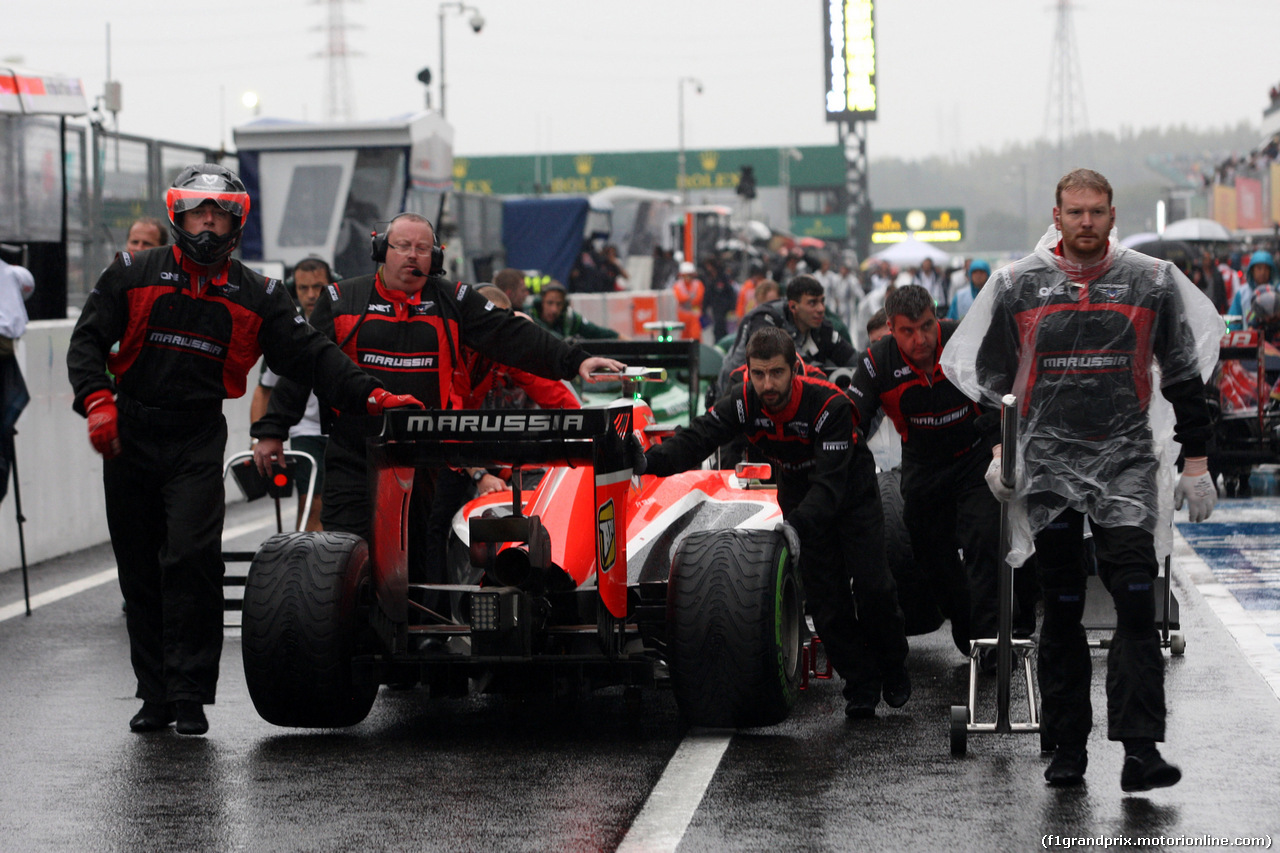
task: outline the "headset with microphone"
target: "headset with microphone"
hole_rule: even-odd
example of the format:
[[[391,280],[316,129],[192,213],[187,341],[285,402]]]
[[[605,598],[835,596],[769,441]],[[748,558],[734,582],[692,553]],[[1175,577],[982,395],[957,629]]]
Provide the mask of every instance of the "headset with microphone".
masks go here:
[[[444,253],[443,248],[436,238],[434,226],[428,220],[427,225],[431,228],[433,238],[433,244],[429,271],[425,273],[415,268],[411,269],[411,274],[420,277],[426,277],[444,274]],[[386,229],[380,233],[375,230],[372,234],[371,259],[376,263],[381,264],[385,263],[388,249],[388,235],[391,225],[405,214],[399,214],[388,222]]]

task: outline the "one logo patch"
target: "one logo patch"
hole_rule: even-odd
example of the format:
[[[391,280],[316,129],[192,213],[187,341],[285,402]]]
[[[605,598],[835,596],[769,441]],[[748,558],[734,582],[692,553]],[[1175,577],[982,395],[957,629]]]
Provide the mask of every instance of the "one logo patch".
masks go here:
[[[598,509],[597,518],[597,547],[601,565],[599,570],[605,574],[615,565],[617,556],[616,547],[615,503],[611,499]]]

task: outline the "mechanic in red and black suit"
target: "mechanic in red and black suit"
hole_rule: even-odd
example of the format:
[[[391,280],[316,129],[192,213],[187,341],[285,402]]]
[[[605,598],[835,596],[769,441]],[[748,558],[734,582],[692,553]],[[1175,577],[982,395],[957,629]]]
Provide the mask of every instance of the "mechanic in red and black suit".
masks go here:
[[[203,164],[183,169],[166,195],[174,246],[119,254],[98,280],[72,333],[67,356],[75,410],[87,416],[91,443],[102,456],[107,518],[125,602],[132,661],[143,706],[129,724],[135,732],[159,730],[176,721],[180,734],[202,734],[209,728],[202,706],[214,702],[223,633],[223,604],[221,538],[225,507],[222,461],[227,434],[221,401],[244,395],[247,374],[263,353],[273,371],[330,389],[330,399],[343,410],[375,413],[390,405],[417,404],[409,398],[393,398],[376,380],[355,368],[340,350],[304,322],[280,281],[264,279],[231,258],[249,209],[249,197],[239,177],[219,165]]]
[[[933,297],[920,285],[906,285],[889,294],[884,303],[890,334],[872,344],[861,357],[849,389],[859,427],[869,434],[876,414],[882,409],[902,438],[902,485],[904,516],[915,561],[932,577],[935,602],[951,622],[953,640],[962,653],[969,654],[969,640],[996,637],[1000,551],[1000,506],[984,480],[998,426],[998,413],[979,407],[945,377],[939,363],[942,351],[957,324],[936,319]],[[1035,628],[1035,582],[1031,570],[1016,572],[1015,635],[1029,637]],[[995,648],[983,649],[979,662],[988,673],[995,670]],[[963,565],[957,552],[963,548]]]
[[[379,266],[373,275],[346,279],[330,286],[313,311],[312,325],[338,344],[354,363],[397,393],[412,395],[431,410],[453,407],[455,373],[465,369],[462,353],[469,349],[552,380],[580,376],[587,382],[592,372],[624,370],[620,362],[593,356],[483,298],[472,284],[451,282],[443,277],[443,263],[430,222],[415,213],[402,213],[391,220],[384,235],[375,235],[373,255]],[[340,415],[332,421],[325,460],[326,476],[322,521],[325,531],[351,532],[369,539],[372,533],[365,442],[377,424]],[[308,388],[282,381],[273,394],[267,413],[252,426],[251,434],[259,440],[254,452],[259,469],[266,470],[281,454],[288,428],[301,417]],[[419,470],[411,502],[408,551],[410,578],[416,580],[428,577],[426,540],[434,474]],[[316,393],[326,405],[328,388],[316,387]]]
[[[846,715],[852,718],[873,718],[882,695],[889,707],[902,707],[910,697],[911,687],[905,664],[909,650],[895,584],[886,564],[883,528],[883,513],[873,459],[853,421],[852,406],[843,392],[831,383],[802,375],[794,340],[783,328],[765,327],[753,333],[746,346],[748,378],[701,416],[645,453],[644,472],[665,477],[697,466],[718,447],[738,435],[744,436],[773,466],[782,516],[799,534],[801,572],[809,611],[833,666],[845,681]]]

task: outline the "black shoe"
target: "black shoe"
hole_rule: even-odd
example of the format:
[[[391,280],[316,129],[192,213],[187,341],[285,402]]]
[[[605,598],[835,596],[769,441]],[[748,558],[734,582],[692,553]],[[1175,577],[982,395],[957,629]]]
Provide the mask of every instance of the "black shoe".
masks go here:
[[[1083,749],[1078,750],[1060,747],[1055,750],[1054,757],[1045,772],[1044,776],[1049,785],[1056,787],[1076,786],[1084,783],[1084,776],[1087,766],[1087,751]]]
[[[167,728],[175,719],[174,711],[171,704],[145,701],[137,714],[131,719],[129,725],[132,732],[141,733],[156,731]]]
[[[1164,760],[1157,752],[1153,758],[1144,759],[1134,755],[1126,755],[1123,766],[1121,780],[1121,787],[1123,792],[1140,792],[1175,785],[1181,780],[1181,770]]]
[[[870,719],[876,717],[876,706],[879,703],[873,700],[857,699],[852,699],[847,701],[845,709],[845,714],[848,719]]]
[[[891,672],[884,677],[882,695],[885,702],[890,708],[899,708],[906,704],[911,695],[912,689],[910,678],[905,667],[900,667],[896,670]]]
[[[176,729],[179,734],[186,735],[203,735],[208,731],[209,725],[204,713],[202,703],[192,700],[181,700],[174,703],[176,719]]]

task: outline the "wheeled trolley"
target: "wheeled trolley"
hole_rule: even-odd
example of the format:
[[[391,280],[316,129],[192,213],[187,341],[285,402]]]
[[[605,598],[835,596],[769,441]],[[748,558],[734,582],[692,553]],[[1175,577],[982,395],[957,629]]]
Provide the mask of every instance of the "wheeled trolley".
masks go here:
[[[998,589],[998,621],[996,638],[975,640],[971,645],[970,655],[968,705],[953,705],[950,711],[950,751],[954,756],[966,754],[968,734],[1040,733],[1038,699],[1032,664],[1032,655],[1035,649],[1035,641],[1014,639],[1012,635],[1013,600],[1013,568],[1007,560],[1011,535],[1008,508],[1006,503],[1001,510],[1001,556]],[[977,684],[980,650],[994,647],[997,651],[997,679],[996,712],[994,722],[977,722]],[[1012,394],[1003,397],[1001,429],[1002,453],[1001,481],[1011,488],[1015,482],[1018,425],[1017,400]],[[1025,681],[1028,709],[1027,722],[1011,722],[1010,707],[1014,657],[1019,661],[1021,674]]]
[[[238,486],[249,503],[267,495],[274,499],[277,534],[283,532],[281,499],[293,496],[293,466],[300,462],[310,462],[310,474],[306,487],[304,506],[295,530],[301,530],[310,514],[318,471],[317,460],[310,454],[302,451],[284,450],[286,467],[274,472],[271,477],[264,477],[256,470],[252,451],[244,451],[230,455],[224,464],[224,481],[228,474],[233,474]],[[224,597],[224,627],[238,627],[244,588],[249,566],[257,551],[223,551],[221,556],[228,569],[223,577]],[[231,571],[232,564],[244,564],[243,570]]]
[[[1156,590],[1156,626],[1160,634],[1161,648],[1169,650],[1173,655],[1182,656],[1186,649],[1186,639],[1182,633],[1174,633],[1180,629],[1179,604],[1172,591],[1171,556],[1166,555],[1163,563],[1162,572],[1154,581]],[[1112,597],[1101,578],[1095,574],[1089,576],[1087,583],[1086,602],[1082,624],[1087,631],[1112,631],[1116,628],[1117,620]],[[1105,637],[1090,637],[1089,645],[1094,648],[1108,649],[1112,643],[1109,635]]]

